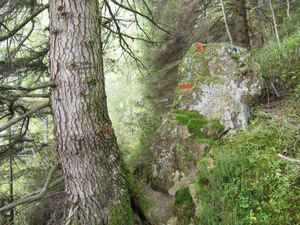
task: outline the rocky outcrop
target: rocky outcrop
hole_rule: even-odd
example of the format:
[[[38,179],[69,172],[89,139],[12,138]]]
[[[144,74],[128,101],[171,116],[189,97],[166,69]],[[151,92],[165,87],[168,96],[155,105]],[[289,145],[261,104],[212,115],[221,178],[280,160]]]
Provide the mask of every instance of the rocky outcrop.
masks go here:
[[[221,43],[219,44],[209,44],[204,46],[204,51],[201,52],[199,46],[195,44],[192,46],[184,57],[179,67],[179,84],[189,84],[194,86],[189,89],[177,89],[175,97],[174,106],[181,110],[196,110],[208,120],[216,120],[225,127],[229,134],[233,135],[238,131],[247,129],[247,124],[249,111],[249,107],[253,104],[261,92],[263,83],[260,71],[259,65],[253,61],[251,57],[244,49],[228,44]]]
[[[179,87],[188,87],[186,88],[177,88],[173,105],[174,110],[163,119],[163,123],[155,135],[154,142],[152,148],[153,152],[152,179],[151,186],[156,190],[164,192],[178,188],[178,183],[194,171],[197,171],[197,163],[211,143],[222,135],[233,135],[238,131],[247,129],[249,109],[261,92],[263,82],[261,77],[259,65],[252,61],[251,57],[244,49],[228,44],[223,43],[221,44],[212,44],[204,45],[204,49],[195,44],[191,47],[181,61],[179,68]]]

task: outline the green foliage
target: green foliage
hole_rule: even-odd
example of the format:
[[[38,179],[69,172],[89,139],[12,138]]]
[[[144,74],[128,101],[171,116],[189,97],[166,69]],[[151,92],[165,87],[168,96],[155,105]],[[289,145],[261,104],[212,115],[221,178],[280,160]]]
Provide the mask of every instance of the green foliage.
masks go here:
[[[230,54],[230,56],[232,59],[239,60],[240,56],[236,54]]]
[[[129,171],[129,168],[128,168],[126,163],[123,163],[124,167],[124,172],[123,176],[125,177],[126,185],[128,189],[129,194],[132,201],[132,202],[139,212],[143,213],[144,216],[147,216],[147,212],[152,206],[152,204],[146,199],[143,191],[139,184]]]
[[[206,120],[200,119],[190,119],[187,125],[187,126],[189,133],[191,133],[199,137],[202,137],[204,135],[202,131],[201,130],[201,129],[204,125],[208,123]]]
[[[257,117],[251,123],[254,128],[252,130],[240,133],[238,136],[224,139],[224,145],[214,146],[207,157],[198,162],[200,171],[196,183],[197,194],[200,200],[201,209],[199,217],[196,224],[298,224],[300,217],[300,211],[299,198],[300,194],[299,177],[299,166],[295,163],[281,160],[277,155],[285,149],[289,149],[289,157],[300,157],[299,148],[294,148],[300,135],[299,118],[295,125],[295,120],[283,123],[278,119],[271,119],[258,112],[253,116]]]
[[[134,225],[134,220],[132,208],[129,196],[130,195],[126,192],[124,192],[122,196],[120,198],[118,202],[118,203],[111,207],[109,211],[109,215],[110,219],[109,220],[109,224],[116,225],[123,224]]]
[[[203,116],[198,113],[200,112],[195,111],[179,110],[173,110],[174,114],[175,112],[176,119],[179,115],[179,118],[183,117],[185,118],[184,121],[180,121],[182,122],[186,122],[181,124],[186,125],[187,125],[189,120],[192,119],[203,119]],[[180,122],[179,120],[178,122]]]
[[[295,90],[300,97],[300,56],[299,52],[300,38],[300,29],[297,29],[293,34],[283,40],[280,47],[276,41],[270,41],[266,46],[258,51],[255,56],[255,59],[261,66],[263,76],[267,81],[271,81],[276,83],[280,85],[283,90],[288,89],[290,91]]]
[[[195,209],[195,205],[194,203],[188,187],[181,187],[176,191],[175,195],[174,214],[177,216],[178,220],[178,224],[182,225],[189,224],[190,224],[191,220],[194,216]]]
[[[193,138],[198,141],[196,142],[203,143],[211,142],[209,141],[217,137],[219,133],[220,133],[224,130],[224,126],[218,123],[218,121],[209,121],[205,120],[203,116],[199,114],[200,113],[196,111],[178,110],[173,110],[174,114],[175,112],[175,117],[178,124],[186,125],[189,133],[193,134]]]
[[[140,118],[139,122],[140,130],[138,143],[136,147],[135,151],[132,152],[126,161],[127,165],[131,171],[137,170],[140,165],[139,171],[135,171],[140,175],[146,176],[146,177],[151,175],[149,171],[151,170],[150,159],[151,161],[151,148],[155,132],[157,130],[161,123],[161,119],[157,112],[153,111],[151,113],[146,113]]]

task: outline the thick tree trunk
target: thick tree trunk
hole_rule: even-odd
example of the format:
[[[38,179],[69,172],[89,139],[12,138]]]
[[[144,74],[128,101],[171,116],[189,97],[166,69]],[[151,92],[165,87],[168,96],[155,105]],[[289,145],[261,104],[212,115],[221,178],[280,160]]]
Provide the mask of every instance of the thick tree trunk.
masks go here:
[[[236,44],[239,46],[249,49],[251,48],[250,42],[249,31],[247,20],[246,1],[244,0],[235,0],[234,9],[234,18],[235,36]]]
[[[50,52],[51,76],[56,85],[51,94],[52,108],[55,126],[55,140],[61,166],[65,179],[65,190],[72,205],[68,221],[77,224],[133,224],[132,211],[123,173],[123,166],[116,140],[108,115],[104,82],[101,41],[99,6],[99,0],[50,0],[50,31],[51,35]]]

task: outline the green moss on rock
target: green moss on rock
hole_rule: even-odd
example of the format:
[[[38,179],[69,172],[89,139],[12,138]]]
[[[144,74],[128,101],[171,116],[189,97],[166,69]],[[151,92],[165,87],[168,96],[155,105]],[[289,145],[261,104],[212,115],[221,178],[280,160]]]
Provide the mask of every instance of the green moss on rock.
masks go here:
[[[120,198],[118,202],[112,206],[111,207],[109,210],[109,224],[113,225],[126,224],[130,225],[134,225],[134,220],[133,213],[129,196],[127,189]]]
[[[193,85],[193,87],[188,89],[183,89],[177,88],[175,91],[173,106],[179,109],[184,110],[197,111],[207,119],[212,120],[216,120],[223,125],[228,131],[227,135],[233,135],[242,130],[246,130],[248,118],[247,112],[249,108],[261,93],[262,85],[262,80],[259,65],[252,61],[250,56],[245,49],[232,45],[224,43],[214,44],[206,44],[202,53],[196,43],[190,47],[190,48],[182,60],[179,66],[178,85],[187,84]],[[213,125],[213,129],[217,134],[222,127]],[[214,135],[205,135],[208,136],[216,136]]]
[[[219,133],[220,133],[225,129],[223,125],[222,125],[217,121],[211,121],[204,119],[204,117],[196,111],[178,110],[173,110],[173,113],[175,113],[176,122],[181,125],[186,125],[189,133],[193,135],[194,138],[199,139],[207,139],[205,138],[213,139],[218,137]]]
[[[240,58],[241,57],[237,54],[230,54],[230,56],[232,59],[239,60]]]
[[[188,117],[187,117],[183,115],[177,115],[175,116],[178,123],[179,124],[183,125],[187,125],[188,121],[189,121]]]
[[[128,187],[128,191],[131,201],[132,201],[139,212],[148,219],[147,217],[148,213],[149,210],[152,206],[151,202],[145,197],[145,194],[141,187],[140,187],[138,182],[137,182],[133,176],[129,171],[128,167],[127,167],[126,163],[123,163],[124,167],[124,171],[123,176],[124,177],[126,182],[126,186]]]
[[[204,131],[203,133],[201,128],[204,126],[204,125],[208,123],[208,121],[201,119],[192,119],[188,121],[187,127],[189,132],[198,137],[204,137],[205,135]]]

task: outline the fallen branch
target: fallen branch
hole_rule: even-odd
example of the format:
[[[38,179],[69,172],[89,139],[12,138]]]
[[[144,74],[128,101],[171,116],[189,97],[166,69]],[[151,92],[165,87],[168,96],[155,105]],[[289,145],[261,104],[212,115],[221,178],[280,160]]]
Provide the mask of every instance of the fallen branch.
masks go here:
[[[285,155],[279,154],[278,155],[279,157],[288,161],[300,163],[300,160],[290,158],[283,156]]]
[[[281,97],[274,85],[272,81],[271,84],[271,85],[274,91],[278,98],[279,97],[280,98]]]
[[[13,208],[20,205],[24,204],[28,204],[38,200],[45,196],[46,193],[48,189],[56,185],[62,181],[64,179],[62,178],[61,178],[54,182],[50,184],[52,178],[55,171],[58,167],[58,164],[51,169],[49,173],[46,181],[43,188],[28,195],[21,199],[11,203],[1,208],[0,209],[0,213]]]

